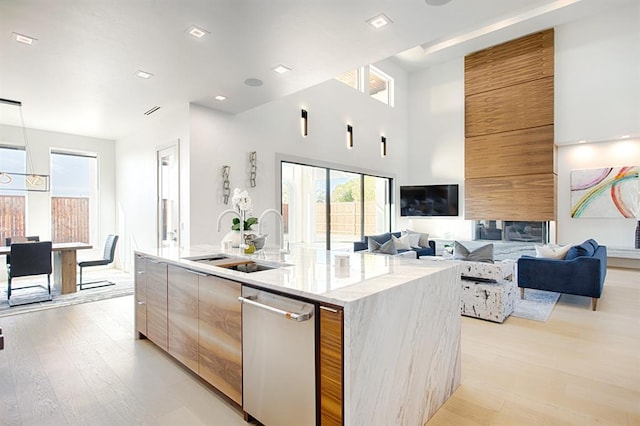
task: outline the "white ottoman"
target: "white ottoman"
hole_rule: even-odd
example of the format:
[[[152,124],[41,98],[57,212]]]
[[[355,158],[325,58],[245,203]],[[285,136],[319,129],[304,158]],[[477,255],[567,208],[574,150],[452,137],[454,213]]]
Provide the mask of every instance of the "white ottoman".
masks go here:
[[[513,281],[507,280],[499,280],[494,283],[461,279],[462,288],[460,309],[462,315],[483,319],[495,322],[501,323],[513,312],[517,292],[516,285]]]
[[[451,258],[445,258],[439,257],[428,260],[455,262],[461,265],[461,277],[460,281],[462,288],[460,311],[462,315],[478,318],[501,323],[513,312],[517,291],[517,285],[513,282],[515,261],[511,260],[505,260],[491,263],[455,260]]]

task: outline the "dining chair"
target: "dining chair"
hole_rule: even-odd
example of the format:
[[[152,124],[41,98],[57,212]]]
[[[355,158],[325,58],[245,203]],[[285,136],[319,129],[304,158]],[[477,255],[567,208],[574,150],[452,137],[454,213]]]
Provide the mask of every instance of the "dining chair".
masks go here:
[[[9,247],[12,243],[34,242],[38,242],[39,240],[39,236],[14,236],[10,237],[6,237],[5,240],[5,246]],[[5,258],[6,256],[7,271],[9,270],[10,264],[10,255],[6,255]]]
[[[115,285],[114,282],[107,280],[100,280],[88,282],[83,282],[83,268],[87,267],[108,265],[114,261],[115,250],[119,235],[109,234],[106,240],[102,259],[77,262],[80,270],[79,288],[82,290],[101,287]],[[83,288],[83,286],[91,284],[91,287]],[[100,285],[93,285],[101,283]]]
[[[51,281],[50,277],[52,272],[52,244],[49,240],[45,242],[12,243],[10,247],[11,263],[8,272],[8,276],[7,299],[10,306],[17,306],[11,302],[12,290],[40,287],[45,288],[43,285],[30,285],[12,289],[12,284],[14,279],[20,277],[43,275],[47,274],[47,284],[46,289],[48,293],[48,299],[45,301],[51,301]],[[44,300],[30,301],[22,304],[40,302]]]

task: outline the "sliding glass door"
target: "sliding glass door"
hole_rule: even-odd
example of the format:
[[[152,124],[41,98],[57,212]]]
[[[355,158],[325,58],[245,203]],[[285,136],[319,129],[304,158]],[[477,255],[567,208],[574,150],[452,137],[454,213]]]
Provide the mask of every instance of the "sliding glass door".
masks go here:
[[[285,240],[291,243],[302,243],[321,246],[326,245],[326,220],[324,199],[326,195],[326,169],[290,163],[282,163],[281,172],[282,196],[282,212],[284,223]]]
[[[285,225],[286,239],[292,243],[309,245],[328,249],[351,248],[353,242],[360,240],[365,235],[390,231],[391,215],[390,195],[391,179],[373,176],[355,172],[287,162],[281,162],[282,210]]]
[[[329,186],[330,190],[328,198],[329,205],[330,231],[331,248],[337,248],[361,239],[362,220],[363,216],[362,202],[362,175],[353,173],[336,170],[329,170]]]

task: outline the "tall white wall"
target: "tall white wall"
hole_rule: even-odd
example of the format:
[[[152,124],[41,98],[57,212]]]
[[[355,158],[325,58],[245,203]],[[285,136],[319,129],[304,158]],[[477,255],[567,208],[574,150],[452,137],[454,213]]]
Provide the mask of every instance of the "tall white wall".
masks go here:
[[[580,243],[590,237],[605,245],[623,247],[633,247],[635,240],[635,230],[638,219],[618,219],[570,218],[570,174],[572,170],[640,165],[640,139],[635,139],[566,146],[560,147],[558,151],[558,163],[559,167],[558,180],[558,242],[563,243]]]
[[[583,140],[591,142],[613,140],[623,135],[640,136],[640,1],[633,5],[555,28],[555,139],[558,144]]]
[[[464,58],[457,58],[410,75],[409,116],[409,153],[408,161],[410,173],[407,180],[400,181],[400,185],[441,184],[451,184],[456,183],[460,185],[459,202],[460,216],[456,218],[419,218],[399,220],[400,229],[408,228],[425,232],[436,238],[469,240],[472,235],[472,223],[463,219],[464,205]]]
[[[612,246],[633,247],[636,221],[632,219],[571,219],[570,214],[570,170],[618,166],[640,165],[640,3],[556,28],[555,65],[555,130],[557,143],[574,142],[581,140],[602,142],[558,147],[558,242],[580,242],[587,238],[596,238],[599,242]],[[619,139],[623,135],[635,135],[630,140]]]
[[[118,197],[116,206],[118,226],[118,232],[120,236],[119,244],[123,258],[123,268],[131,270],[133,250],[137,248],[151,249],[157,246],[157,183],[156,156],[157,150],[180,140],[180,197],[181,211],[188,212],[189,194],[189,165],[188,158],[189,132],[188,128],[189,116],[189,108],[187,103],[172,110],[160,110],[149,117],[149,124],[116,142],[116,161],[115,170],[117,177],[117,191]],[[181,214],[181,244],[188,245],[189,241],[188,218]]]
[[[229,165],[231,186],[248,189],[254,203],[254,216],[269,208],[278,208],[280,190],[277,172],[276,153],[295,157],[312,162],[324,162],[349,168],[364,169],[406,180],[407,166],[407,79],[405,73],[390,62],[382,62],[375,65],[395,78],[395,108],[390,107],[335,80],[326,82],[235,116],[230,116],[192,105],[190,122],[191,160],[191,242],[195,244],[219,242],[230,227],[232,216],[224,217],[220,232],[216,232],[216,218],[221,211],[232,206],[223,204],[221,171],[223,165]],[[249,187],[249,154],[252,150],[257,152],[257,187]],[[309,136],[302,138],[300,128],[300,109],[308,110]],[[346,148],[346,123],[352,124],[354,131],[354,148]],[[388,154],[384,159],[380,154],[380,135],[387,136]],[[267,233],[275,232],[273,217],[269,217],[263,226]]]
[[[115,205],[115,175],[114,171],[115,153],[115,142],[111,140],[33,129],[27,129],[27,135],[29,148],[28,152],[34,169],[27,172],[50,175],[50,154],[52,150],[62,150],[72,152],[96,154],[98,161],[98,198],[99,220],[96,235],[91,235],[91,242],[96,248],[95,252],[102,252],[106,235],[115,231],[116,220]],[[26,230],[28,234],[40,236],[43,241],[51,238],[51,192],[29,192],[27,199],[27,207]],[[0,143],[10,145],[25,146],[25,142],[22,128],[0,124]],[[78,256],[85,257],[94,254],[83,250]]]
[[[624,134],[640,135],[640,58],[638,48],[640,44],[640,3],[607,13],[560,26],[555,29],[555,136],[557,142],[602,141],[617,139]],[[464,69],[463,57],[410,74],[410,103],[409,151],[410,179],[402,184],[461,183],[460,200],[464,198]],[[600,242],[611,245],[631,246],[635,224],[633,220],[601,220],[569,219],[569,178],[571,169],[640,164],[636,141],[629,140],[625,143],[606,142],[576,146],[560,146],[558,162],[558,197],[557,226],[559,242],[580,241],[589,237],[598,237]],[[401,221],[407,227],[428,232],[435,237],[470,239],[473,235],[471,222],[458,219],[421,218]],[[589,151],[592,156],[580,154]]]

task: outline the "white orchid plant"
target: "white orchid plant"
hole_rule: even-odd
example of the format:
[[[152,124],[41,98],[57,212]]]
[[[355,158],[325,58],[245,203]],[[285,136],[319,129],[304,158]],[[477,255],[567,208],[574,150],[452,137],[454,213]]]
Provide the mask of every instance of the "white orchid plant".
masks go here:
[[[232,199],[233,207],[240,213],[243,218],[250,214],[252,210],[252,201],[246,190],[241,190],[235,187]],[[251,216],[244,219],[243,228],[244,231],[252,230],[252,225],[259,223],[256,217]],[[233,223],[231,229],[235,231],[240,231],[240,218],[234,218],[232,222]]]

